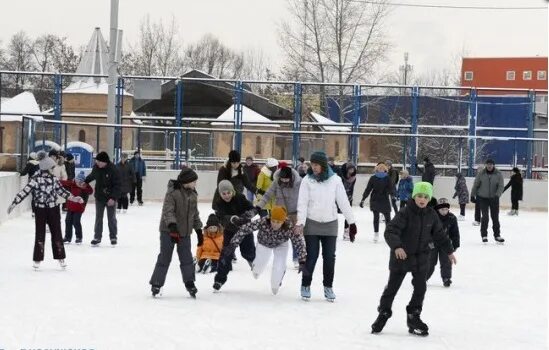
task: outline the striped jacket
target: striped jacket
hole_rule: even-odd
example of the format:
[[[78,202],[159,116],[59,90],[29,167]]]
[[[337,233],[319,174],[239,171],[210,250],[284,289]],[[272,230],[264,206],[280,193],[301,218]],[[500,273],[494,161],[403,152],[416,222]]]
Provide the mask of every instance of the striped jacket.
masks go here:
[[[58,197],[62,197],[67,200],[71,195],[71,193],[63,188],[59,180],[53,175],[48,172],[40,171],[33,176],[31,178],[30,182],[17,194],[12,203],[17,204],[21,203],[29,194],[33,193],[33,201],[36,208],[52,208],[58,205],[57,201]]]

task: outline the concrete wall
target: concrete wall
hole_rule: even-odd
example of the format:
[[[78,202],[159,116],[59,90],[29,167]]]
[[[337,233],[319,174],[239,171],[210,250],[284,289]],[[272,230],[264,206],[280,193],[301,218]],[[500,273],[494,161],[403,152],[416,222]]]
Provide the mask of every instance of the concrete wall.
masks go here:
[[[27,182],[27,176],[21,178],[18,173],[10,172],[0,172],[0,224],[8,219],[7,209],[15,196],[19,191]],[[9,216],[10,217],[15,217],[28,210],[30,210],[30,195],[23,203],[19,204]]]

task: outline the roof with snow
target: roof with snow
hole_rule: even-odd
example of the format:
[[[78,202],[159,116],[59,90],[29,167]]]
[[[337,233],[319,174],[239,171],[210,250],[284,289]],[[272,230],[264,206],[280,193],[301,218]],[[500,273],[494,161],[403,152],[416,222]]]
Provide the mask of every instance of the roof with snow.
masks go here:
[[[34,113],[41,114],[40,109],[34,96],[31,92],[26,91],[19,94],[12,98],[8,99],[3,99],[1,103],[0,110],[2,114],[0,114],[0,121],[4,122],[11,121],[22,121],[22,115],[26,116],[31,117],[36,120],[40,120],[44,119],[40,116],[33,116]],[[16,113],[16,115],[10,114],[5,113]]]
[[[267,124],[272,121],[251,109],[245,106],[242,106],[242,122],[245,124],[242,126],[253,126],[276,127],[281,127],[277,124]],[[222,113],[217,119],[218,122],[212,122],[212,125],[232,125],[234,122],[234,103]]]
[[[334,125],[336,126],[324,125],[319,125],[318,127],[322,129],[323,131],[336,132],[350,132],[351,128],[344,126],[340,126]],[[332,120],[314,112],[310,112],[310,114],[315,121],[322,124],[338,124],[333,121]]]

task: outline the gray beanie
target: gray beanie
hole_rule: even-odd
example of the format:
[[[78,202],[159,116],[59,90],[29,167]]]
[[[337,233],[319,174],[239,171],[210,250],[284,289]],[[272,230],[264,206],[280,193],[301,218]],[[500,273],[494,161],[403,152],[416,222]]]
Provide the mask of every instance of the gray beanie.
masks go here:
[[[39,162],[39,166],[40,170],[46,171],[51,169],[55,167],[57,165],[55,161],[50,157],[46,155],[47,154],[43,151],[39,151],[37,155],[37,159]]]
[[[228,180],[222,180],[218,185],[218,190],[219,194],[220,194],[224,192],[230,191],[234,194],[235,192],[233,184]]]

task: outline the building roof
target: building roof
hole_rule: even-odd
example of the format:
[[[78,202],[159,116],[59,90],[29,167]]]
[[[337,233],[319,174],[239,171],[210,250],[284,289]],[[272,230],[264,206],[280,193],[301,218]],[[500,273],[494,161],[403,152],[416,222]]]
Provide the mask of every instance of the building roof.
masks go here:
[[[22,115],[31,117],[36,120],[40,120],[44,119],[40,116],[33,116],[34,113],[41,114],[40,109],[34,96],[31,92],[26,91],[19,94],[12,98],[8,99],[2,99],[0,109],[2,113],[0,116],[0,121],[4,122],[11,121],[22,121]],[[4,113],[16,113],[19,115],[6,114]]]
[[[319,128],[324,131],[335,132],[350,132],[351,128],[345,126],[341,126],[333,125],[335,126],[325,125],[318,125]],[[319,114],[314,112],[310,112],[311,117],[318,123],[323,124],[337,124],[336,122]]]
[[[243,127],[249,126],[270,127],[281,127],[277,124],[265,124],[272,121],[251,109],[245,106],[242,106],[242,122],[244,123]],[[212,125],[232,125],[234,122],[234,105],[232,105],[228,108],[217,118],[218,122],[212,122]]]

